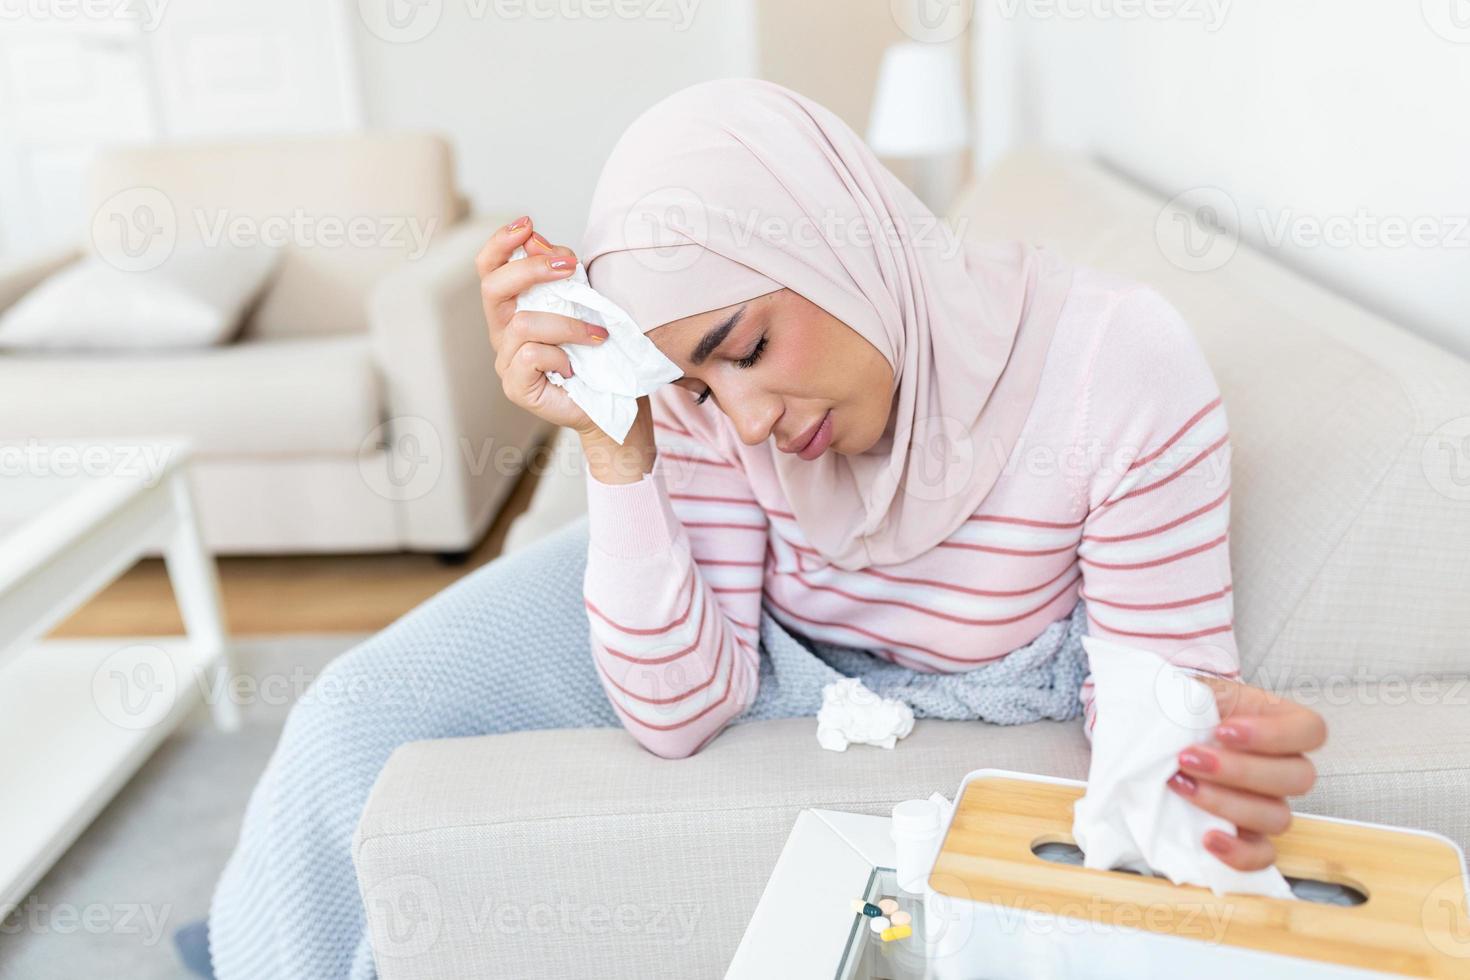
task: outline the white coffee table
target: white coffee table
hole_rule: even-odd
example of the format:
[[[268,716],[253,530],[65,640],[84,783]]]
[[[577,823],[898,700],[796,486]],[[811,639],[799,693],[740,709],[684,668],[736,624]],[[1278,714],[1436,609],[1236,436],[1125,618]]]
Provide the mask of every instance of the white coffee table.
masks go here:
[[[895,848],[890,835],[890,818],[813,808],[801,810],[727,972],[726,980],[770,980],[777,977],[800,977],[815,980],[923,980],[928,974],[929,946],[923,913],[923,896],[899,890],[894,875]],[[872,900],[891,895],[912,918],[912,936],[886,942],[868,928],[868,919],[853,912],[850,903],[856,896]]]
[[[238,710],[230,695],[231,668],[214,561],[202,543],[187,481],[188,445],[182,441],[129,442],[38,442],[0,443],[0,746],[0,910],[16,905],[201,697],[208,697],[215,722],[226,730],[238,724]],[[50,630],[148,553],[162,553],[188,636],[41,641]]]

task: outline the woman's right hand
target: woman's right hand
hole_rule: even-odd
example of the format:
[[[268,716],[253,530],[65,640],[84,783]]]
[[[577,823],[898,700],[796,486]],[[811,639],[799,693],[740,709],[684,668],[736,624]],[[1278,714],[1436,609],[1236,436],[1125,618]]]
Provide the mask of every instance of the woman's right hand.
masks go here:
[[[553,246],[533,231],[531,218],[523,216],[493,234],[475,259],[490,342],[496,353],[495,366],[507,398],[527,411],[557,425],[572,428],[585,437],[600,431],[563,388],[550,382],[545,372],[555,370],[565,378],[573,375],[568,354],[557,345],[564,343],[598,344],[609,335],[603,327],[557,314],[516,310],[516,297],[536,284],[567,278],[576,270],[577,258],[566,246]],[[524,246],[528,255],[512,262],[508,259],[517,247]]]

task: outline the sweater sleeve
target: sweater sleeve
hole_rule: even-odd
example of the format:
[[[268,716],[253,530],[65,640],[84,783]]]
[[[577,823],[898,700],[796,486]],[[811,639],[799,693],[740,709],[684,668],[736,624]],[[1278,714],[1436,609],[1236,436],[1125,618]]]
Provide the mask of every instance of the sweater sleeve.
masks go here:
[[[693,404],[693,394],[669,384],[651,394],[658,454],[652,472],[635,484],[607,485],[588,474],[589,548],[583,587],[593,658],[610,701],[627,730],[650,752],[671,759],[695,754],[753,701],[757,690],[759,620],[764,578],[768,520],[711,412]]]
[[[1090,634],[1158,654],[1169,663],[1239,680],[1239,655],[1234,634],[1229,539],[1231,449],[1226,412],[1216,380],[1187,323],[1168,301],[1152,288],[1138,287],[1120,296],[1093,358],[1087,385],[1083,448],[1099,454],[1084,487],[1089,509],[1078,548]],[[1091,676],[1082,687],[1085,734],[1090,741],[1096,717]]]

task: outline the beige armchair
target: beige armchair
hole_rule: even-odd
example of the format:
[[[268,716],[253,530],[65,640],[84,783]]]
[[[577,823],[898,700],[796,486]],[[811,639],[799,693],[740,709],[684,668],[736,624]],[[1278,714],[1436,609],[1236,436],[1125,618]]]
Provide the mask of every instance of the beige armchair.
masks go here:
[[[145,220],[174,234],[171,249],[208,244],[223,229],[240,228],[262,240],[285,243],[275,272],[236,342],[216,347],[113,355],[106,351],[0,355],[0,439],[190,437],[196,450],[194,476],[206,539],[223,554],[403,550],[459,552],[475,545],[513,488],[526,454],[548,434],[548,426],[504,400],[485,333],[473,260],[485,237],[508,217],[470,218],[454,184],[452,149],[435,135],[370,133],[335,137],[114,149],[96,159],[90,177],[89,212],[95,219],[85,247],[0,265],[0,311],[48,275],[88,251],[106,255]]]

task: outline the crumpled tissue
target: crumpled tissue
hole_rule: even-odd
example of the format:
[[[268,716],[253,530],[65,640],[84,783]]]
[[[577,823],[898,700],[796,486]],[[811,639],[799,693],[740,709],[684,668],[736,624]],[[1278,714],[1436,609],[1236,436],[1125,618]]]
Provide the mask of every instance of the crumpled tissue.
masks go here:
[[[1275,866],[1245,873],[1228,866],[1203,847],[1203,836],[1212,828],[1234,835],[1236,826],[1181,797],[1167,786],[1167,781],[1178,769],[1177,754],[1187,746],[1210,742],[1219,716],[1214,694],[1206,684],[1154,653],[1093,637],[1083,637],[1093,677],[1096,713],[1086,794],[1075,803],[1072,834],[1084,854],[1084,867],[1103,869],[1125,868],[1147,874],[1151,871],[1177,884],[1191,884],[1210,888],[1214,894],[1245,893],[1290,899],[1294,897],[1286,880]]]
[[[597,426],[621,445],[637,416],[637,399],[682,376],[684,372],[651,342],[622,308],[590,287],[584,265],[579,261],[571,277],[539,283],[518,295],[516,310],[556,313],[605,327],[610,336],[600,344],[559,344],[570,358],[573,376],[566,379],[557,371],[546,371],[546,378],[563,389]],[[512,260],[523,258],[528,253],[520,246],[510,255]]]
[[[826,685],[823,689],[823,702],[817,717],[817,738],[821,747],[835,751],[845,751],[849,744],[866,744],[892,749],[898,740],[912,732],[914,719],[911,707],[898,700],[880,697],[864,685],[860,678],[845,678]]]

